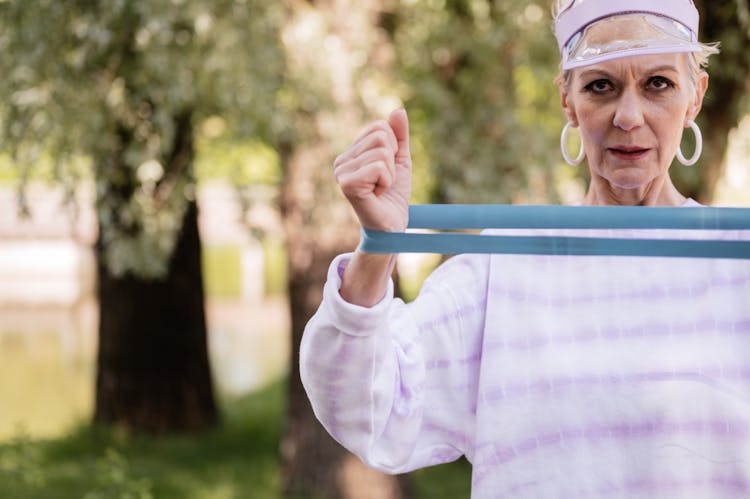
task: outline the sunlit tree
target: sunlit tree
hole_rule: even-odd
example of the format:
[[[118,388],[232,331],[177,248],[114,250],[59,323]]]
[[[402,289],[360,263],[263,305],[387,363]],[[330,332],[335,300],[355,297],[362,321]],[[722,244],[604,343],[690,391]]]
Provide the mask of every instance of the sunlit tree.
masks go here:
[[[217,418],[207,353],[193,159],[196,123],[210,115],[223,115],[239,133],[261,134],[269,132],[280,59],[276,41],[279,16],[274,17],[273,3],[248,0],[201,0],[103,1],[11,0],[0,3],[0,109],[0,137],[3,151],[10,154],[23,179],[45,157],[52,158],[56,179],[74,189],[71,179],[80,172],[81,158],[89,162],[96,188],[98,287],[100,316],[95,421],[153,432],[199,428],[214,423]]]

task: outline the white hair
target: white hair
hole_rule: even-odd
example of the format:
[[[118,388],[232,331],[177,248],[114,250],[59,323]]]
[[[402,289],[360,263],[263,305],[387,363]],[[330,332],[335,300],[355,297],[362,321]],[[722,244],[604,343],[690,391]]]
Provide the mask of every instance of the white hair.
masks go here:
[[[550,11],[551,11],[552,19],[557,19],[558,15],[562,12],[563,8],[568,4],[570,0],[553,0],[551,4]]]

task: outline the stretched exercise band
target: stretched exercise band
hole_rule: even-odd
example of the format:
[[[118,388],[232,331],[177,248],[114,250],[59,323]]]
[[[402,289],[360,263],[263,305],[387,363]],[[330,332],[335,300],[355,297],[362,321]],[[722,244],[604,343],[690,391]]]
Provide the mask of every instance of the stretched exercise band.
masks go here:
[[[681,207],[557,206],[467,205],[412,205],[409,210],[409,229],[483,229],[487,228],[538,229],[672,229],[695,230],[750,230],[750,208]],[[438,253],[445,254],[478,253],[559,255],[644,256],[750,259],[750,241],[738,240],[644,239],[556,236],[510,236],[455,233],[397,233],[363,229],[361,247],[363,251],[373,253]]]

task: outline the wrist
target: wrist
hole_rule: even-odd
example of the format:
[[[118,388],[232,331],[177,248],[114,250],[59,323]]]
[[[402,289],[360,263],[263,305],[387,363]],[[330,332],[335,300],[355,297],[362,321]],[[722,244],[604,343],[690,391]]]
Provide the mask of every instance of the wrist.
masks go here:
[[[367,253],[357,250],[354,254],[341,275],[341,281],[340,294],[345,301],[359,306],[371,307],[382,300],[388,288],[388,283],[396,264],[396,254],[377,254]]]

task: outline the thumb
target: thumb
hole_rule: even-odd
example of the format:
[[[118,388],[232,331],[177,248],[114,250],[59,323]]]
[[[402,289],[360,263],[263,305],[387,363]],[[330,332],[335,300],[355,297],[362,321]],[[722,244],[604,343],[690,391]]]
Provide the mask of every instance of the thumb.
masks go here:
[[[399,108],[391,113],[388,119],[388,123],[392,129],[397,140],[398,148],[396,155],[397,158],[407,157],[408,158],[410,154],[409,141],[409,126],[407,113],[404,108]]]

